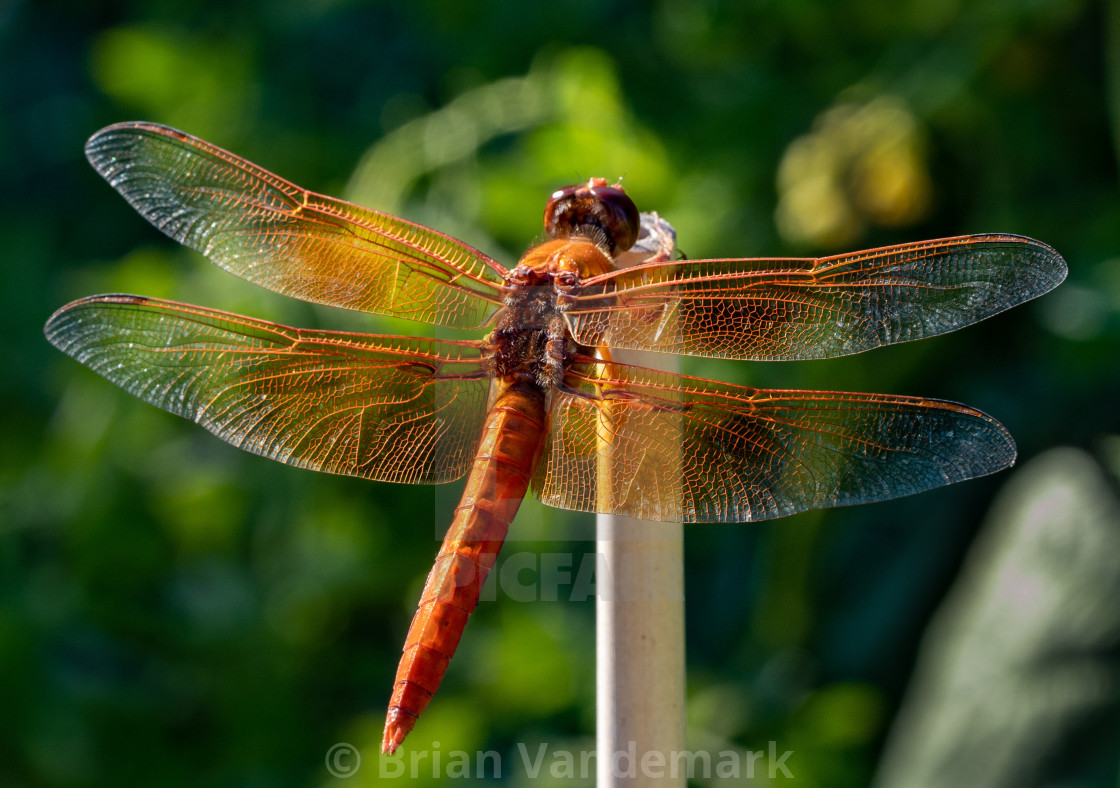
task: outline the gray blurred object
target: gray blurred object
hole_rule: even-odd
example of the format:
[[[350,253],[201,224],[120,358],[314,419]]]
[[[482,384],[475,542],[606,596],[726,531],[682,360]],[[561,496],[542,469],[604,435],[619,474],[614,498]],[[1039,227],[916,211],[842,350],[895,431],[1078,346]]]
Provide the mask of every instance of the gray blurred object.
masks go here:
[[[1045,453],[1021,468],[1001,491],[953,589],[935,617],[923,641],[914,678],[886,746],[875,784],[878,788],[1004,787],[1115,785],[1120,741],[1116,723],[1120,683],[1120,508],[1114,480],[1088,453],[1063,447]]]

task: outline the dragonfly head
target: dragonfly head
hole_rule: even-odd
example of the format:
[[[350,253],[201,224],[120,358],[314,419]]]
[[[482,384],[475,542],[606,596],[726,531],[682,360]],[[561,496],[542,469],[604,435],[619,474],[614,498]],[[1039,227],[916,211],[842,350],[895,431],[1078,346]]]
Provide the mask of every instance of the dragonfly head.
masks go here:
[[[634,203],[619,184],[610,187],[603,178],[592,178],[585,184],[569,186],[555,191],[548,200],[544,214],[544,226],[551,239],[562,239],[582,235],[606,246],[606,250],[612,257],[631,248],[637,239],[640,223],[639,213]]]

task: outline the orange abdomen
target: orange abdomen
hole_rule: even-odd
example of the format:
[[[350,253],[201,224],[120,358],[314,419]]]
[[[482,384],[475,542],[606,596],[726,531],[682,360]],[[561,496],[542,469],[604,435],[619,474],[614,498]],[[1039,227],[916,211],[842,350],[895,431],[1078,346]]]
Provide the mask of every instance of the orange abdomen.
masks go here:
[[[384,752],[394,752],[429,702],[440,683],[460,639],[467,619],[477,604],[483,582],[492,566],[528,487],[541,444],[545,418],[544,394],[537,386],[526,383],[514,383],[500,393],[487,416],[481,440],[456,514],[428,577],[404,647],[387,716],[382,748]]]

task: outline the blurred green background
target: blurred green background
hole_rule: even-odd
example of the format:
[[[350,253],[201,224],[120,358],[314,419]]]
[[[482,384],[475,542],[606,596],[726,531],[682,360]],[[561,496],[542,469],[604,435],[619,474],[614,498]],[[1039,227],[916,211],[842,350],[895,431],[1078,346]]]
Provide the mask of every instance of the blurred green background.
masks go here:
[[[168,123],[221,145],[302,185],[428,224],[511,262],[540,235],[540,210],[550,189],[595,175],[621,178],[641,208],[669,218],[688,257],[813,254],[970,232],[1019,232],[1051,243],[1071,264],[1068,283],[1040,301],[948,336],[834,361],[772,365],[685,361],[685,372],[751,385],[919,394],[968,402],[1003,420],[1020,443],[1020,469],[908,499],[748,526],[693,526],[686,540],[689,747],[711,751],[786,750],[797,786],[1015,785],[1117,786],[1120,521],[1116,500],[1120,324],[1120,15],[1115,4],[1057,0],[840,0],[836,2],[409,2],[7,2],[0,2],[0,330],[4,339],[0,398],[0,786],[320,785],[334,782],[323,761],[332,743],[353,742],[366,758],[350,785],[377,782],[377,744],[401,643],[456,490],[397,487],[298,471],[238,452],[193,425],[134,400],[48,346],[40,330],[53,309],[81,295],[120,291],[177,299],[300,325],[418,334],[424,328],[312,307],[252,288],[169,241],[139,218],[83,161],[82,143],[97,127],[132,118]],[[594,603],[562,585],[555,600],[518,601],[499,594],[475,613],[442,689],[404,748],[500,752],[506,782],[529,783],[516,744],[591,749],[594,735]],[[514,526],[513,554],[593,553],[590,519],[526,503]]]

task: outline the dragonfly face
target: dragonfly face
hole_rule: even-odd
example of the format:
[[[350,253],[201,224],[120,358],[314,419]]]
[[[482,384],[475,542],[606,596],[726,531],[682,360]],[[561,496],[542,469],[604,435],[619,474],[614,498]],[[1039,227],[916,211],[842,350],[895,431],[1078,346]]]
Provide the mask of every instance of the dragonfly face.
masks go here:
[[[605,247],[606,253],[613,256],[629,250],[638,238],[640,216],[636,206],[620,185],[608,186],[603,178],[593,178],[585,185],[574,185],[555,191],[548,200],[544,214],[544,225],[549,237],[555,239],[582,235],[598,241]]]
[[[825,359],[955,330],[1045,293],[1063,281],[1067,267],[1055,250],[1033,239],[1001,234],[965,236],[819,258],[671,260],[672,234],[655,218],[644,224],[628,195],[600,179],[554,192],[544,214],[550,240],[528,251],[512,270],[466,244],[423,226],[310,192],[202,140],[152,123],[111,125],[89,139],[89,161],[138,211],[164,232],[250,282],[305,300],[463,329],[490,328],[483,341],[440,341],[294,328],[195,306],[128,295],[93,296],[64,306],[46,323],[47,338],[65,352],[147,402],[190,418],[234,445],[296,466],[384,481],[431,484],[467,476],[467,485],[409,631],[389,710],[382,747],[395,751],[436,690],[517,507],[529,488],[546,505],[680,522],[744,522],[907,495],[1001,470],[1015,461],[1014,441],[998,421],[966,405],[913,396],[753,389],[614,363],[612,348],[749,360]],[[616,265],[644,230],[654,234],[648,255],[632,268]]]

